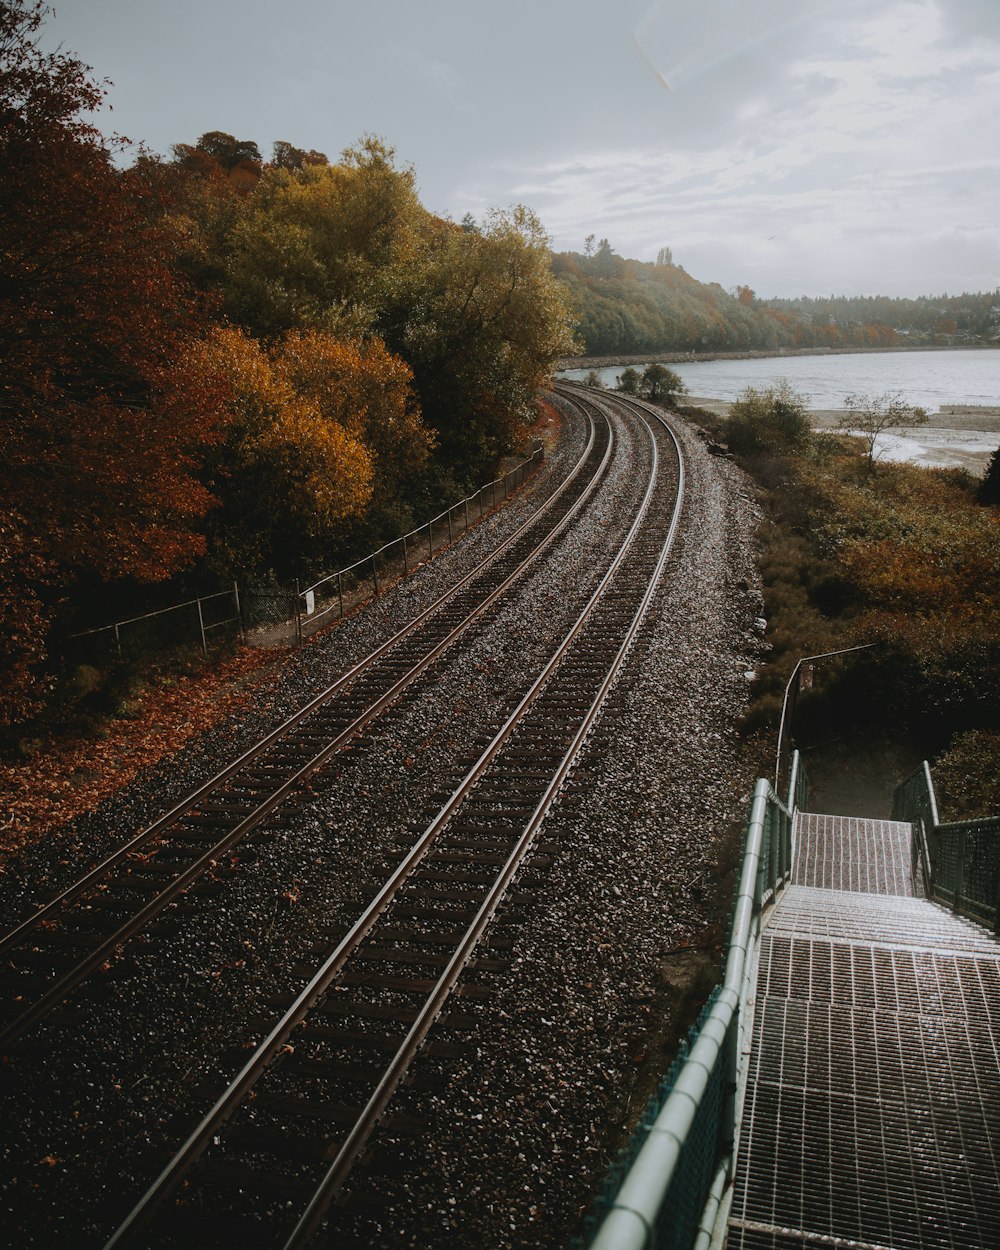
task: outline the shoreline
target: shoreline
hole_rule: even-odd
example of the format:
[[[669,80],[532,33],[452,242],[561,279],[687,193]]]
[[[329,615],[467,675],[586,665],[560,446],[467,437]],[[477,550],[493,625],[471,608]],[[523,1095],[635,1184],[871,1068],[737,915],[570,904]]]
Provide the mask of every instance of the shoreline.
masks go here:
[[[1000,434],[1000,405],[976,405],[944,404],[936,411],[930,413],[927,425],[918,427],[905,427],[909,430],[940,430],[964,432],[972,434]],[[681,398],[682,405],[703,408],[718,416],[726,417],[732,402],[714,397],[686,395]],[[838,428],[844,409],[807,408],[806,411],[815,429],[833,430]]]
[[[901,427],[880,435],[881,457],[889,461],[900,461],[928,468],[960,468],[977,477],[983,477],[1000,440],[1000,406],[945,405],[936,413],[931,414],[927,425],[916,427]],[[806,409],[807,414],[814,431],[841,432],[840,421],[844,410],[830,409]],[[723,419],[729,414],[730,402],[709,397],[685,395],[683,407],[702,408]]]
[[[622,355],[564,358],[559,361],[556,368],[557,373],[570,370],[607,368],[655,363],[667,364],[711,362],[721,360],[766,359],[815,356],[887,354],[927,352],[982,351],[1000,351],[1000,345],[976,343],[946,346],[926,344],[901,345],[897,346],[824,348],[820,347],[699,352],[689,351],[672,351],[652,352],[641,355]]]

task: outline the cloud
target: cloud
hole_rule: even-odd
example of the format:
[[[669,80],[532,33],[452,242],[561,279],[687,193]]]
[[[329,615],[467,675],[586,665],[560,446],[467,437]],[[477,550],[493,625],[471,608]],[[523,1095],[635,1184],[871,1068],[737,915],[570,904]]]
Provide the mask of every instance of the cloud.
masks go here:
[[[426,206],[455,218],[520,201],[534,207],[559,248],[580,248],[587,234],[607,235],[619,253],[652,260],[664,244],[696,276],[773,291],[827,293],[839,284],[887,293],[920,291],[933,282],[984,288],[999,282],[995,116],[1000,95],[1000,1],[989,0],[722,0],[512,0],[502,9],[483,0],[383,0],[347,6],[301,0],[293,19],[275,25],[273,7],[261,0],[173,0],[168,21],[161,0],[75,0],[50,19],[52,45],[62,40],[115,82],[109,124],[161,151],[215,127],[256,139],[264,151],[277,137],[335,154],[369,130],[381,134],[415,170]]]
[[[1000,99],[1000,72],[992,45],[950,38],[953,30],[937,0],[900,0],[875,14],[866,6],[822,6],[817,21],[797,21],[798,3],[769,2],[762,33],[748,46],[739,29],[715,34],[706,23],[735,11],[730,0],[717,0],[703,9],[685,8],[686,21],[673,29],[674,54],[663,75],[677,84],[672,94],[719,92],[722,71],[755,84],[753,93],[722,92],[707,132],[698,123],[698,143],[676,144],[672,131],[658,143],[576,152],[564,159],[522,166],[507,162],[489,171],[488,180],[511,187],[510,198],[533,204],[560,249],[579,249],[586,234],[607,235],[619,253],[649,259],[665,244],[692,273],[731,285],[741,280],[774,291],[856,289],[920,292],[930,273],[942,275],[951,259],[956,279],[978,290],[1000,282],[1000,233],[995,208],[1000,169],[993,133],[996,100]],[[678,6],[657,5],[651,13],[665,22]],[[780,58],[780,72],[761,81],[764,65]],[[754,61],[754,75],[747,76],[743,57]],[[482,185],[473,192],[480,203],[486,198]]]

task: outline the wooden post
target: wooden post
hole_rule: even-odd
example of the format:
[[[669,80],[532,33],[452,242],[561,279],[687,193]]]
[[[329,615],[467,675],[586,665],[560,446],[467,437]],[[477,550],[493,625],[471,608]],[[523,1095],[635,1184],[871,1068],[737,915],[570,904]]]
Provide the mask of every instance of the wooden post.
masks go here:
[[[337,577],[338,583],[339,616],[342,619],[344,615],[344,605],[342,579],[342,572],[338,571]]]
[[[295,624],[297,645],[301,647],[303,643],[300,584],[298,578],[295,581]]]
[[[429,520],[427,524],[429,560],[433,560],[432,522]]]
[[[408,576],[408,558],[406,536],[405,533],[402,538],[403,552],[404,576]]]
[[[371,558],[374,589],[374,593],[377,598],[380,592],[376,557],[374,553]]]

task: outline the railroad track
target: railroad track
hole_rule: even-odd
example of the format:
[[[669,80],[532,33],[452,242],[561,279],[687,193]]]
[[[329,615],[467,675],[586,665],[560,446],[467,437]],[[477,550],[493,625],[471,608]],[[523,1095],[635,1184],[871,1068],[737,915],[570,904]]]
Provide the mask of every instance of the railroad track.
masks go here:
[[[378,1125],[405,1132],[389,1111],[392,1100],[421,1049],[446,1055],[449,1047],[430,1036],[438,1021],[462,1028],[461,996],[478,992],[467,973],[491,968],[491,953],[482,954],[513,885],[534,871],[543,890],[544,857],[535,854],[546,815],[557,800],[628,654],[659,581],[677,526],[683,492],[683,470],[679,450],[666,422],[634,406],[649,448],[645,488],[615,555],[586,604],[500,729],[487,740],[430,822],[405,837],[402,857],[349,929],[331,937],[310,977],[108,1242],[106,1250],[130,1246],[304,1246],[325,1226],[332,1244],[346,1244],[334,1203],[368,1148]]]
[[[610,421],[586,415],[588,437],[582,455],[556,491],[510,537],[438,599],[266,737],[0,939],[0,1048],[8,1048],[62,1005],[90,976],[117,960],[126,945],[193,889],[212,889],[231,850],[295,803],[310,779],[416,684],[441,656],[498,605],[569,527],[594,495],[611,461],[615,443]]]

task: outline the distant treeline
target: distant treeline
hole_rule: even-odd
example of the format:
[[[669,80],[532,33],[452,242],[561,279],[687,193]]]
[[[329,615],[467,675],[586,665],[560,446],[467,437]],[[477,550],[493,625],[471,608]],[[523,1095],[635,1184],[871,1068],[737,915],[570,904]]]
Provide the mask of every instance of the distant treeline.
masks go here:
[[[553,272],[567,287],[578,311],[577,329],[588,356],[631,355],[671,351],[730,351],[811,348],[870,348],[903,346],[910,342],[985,342],[1000,332],[1000,293],[988,293],[906,299],[880,297],[778,300],[760,300],[748,286],[726,291],[718,283],[702,284],[672,262],[669,249],[662,249],[657,263],[628,260],[616,255],[606,239],[588,253],[562,252],[553,257]]]
[[[774,299],[765,302],[768,308],[804,318],[815,325],[887,324],[901,330],[931,336],[965,336],[976,339],[987,339],[1000,333],[1000,291],[956,295],[922,296],[915,299],[880,296]]]

